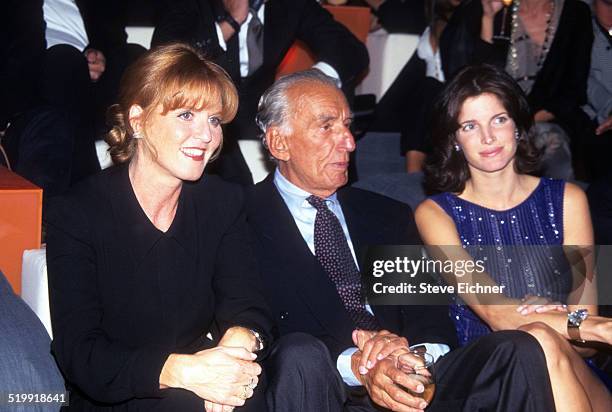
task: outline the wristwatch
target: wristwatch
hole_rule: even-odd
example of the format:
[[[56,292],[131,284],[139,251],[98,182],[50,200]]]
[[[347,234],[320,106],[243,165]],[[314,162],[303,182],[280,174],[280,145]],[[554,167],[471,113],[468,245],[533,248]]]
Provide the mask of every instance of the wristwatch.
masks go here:
[[[568,318],[567,327],[568,335],[572,341],[580,342],[581,343],[585,343],[586,341],[580,337],[580,327],[583,321],[588,318],[588,309],[578,309],[568,314]]]

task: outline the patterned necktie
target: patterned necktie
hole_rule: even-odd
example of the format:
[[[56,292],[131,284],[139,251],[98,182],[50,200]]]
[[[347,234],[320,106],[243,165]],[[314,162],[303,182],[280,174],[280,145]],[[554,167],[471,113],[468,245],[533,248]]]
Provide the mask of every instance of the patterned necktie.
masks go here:
[[[252,17],[248,25],[247,34],[248,65],[248,76],[252,75],[263,63],[264,43],[263,45],[264,35],[263,37],[264,28],[262,23],[258,16],[258,12],[252,8],[250,11]]]
[[[356,265],[340,222],[333,212],[328,208],[324,199],[315,196],[311,196],[306,199],[317,211],[315,219],[314,232],[315,255],[330,278],[333,282],[346,310],[357,328],[369,330],[379,330],[380,328],[375,318],[365,308],[365,301],[361,292],[361,280],[359,271]]]

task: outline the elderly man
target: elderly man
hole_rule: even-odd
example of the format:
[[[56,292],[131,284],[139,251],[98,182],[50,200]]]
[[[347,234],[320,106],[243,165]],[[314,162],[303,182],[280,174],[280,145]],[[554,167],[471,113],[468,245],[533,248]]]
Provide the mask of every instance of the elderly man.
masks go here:
[[[490,334],[470,346],[448,352],[456,338],[445,307],[377,306],[372,308],[363,301],[356,254],[367,245],[420,243],[410,208],[383,197],[349,187],[345,187],[350,154],[356,147],[350,129],[351,113],[344,97],[332,80],[316,70],[289,75],[279,80],[262,95],[257,120],[264,133],[264,144],[279,165],[268,178],[250,190],[247,215],[255,236],[255,249],[260,263],[266,297],[276,319],[280,335],[301,331],[317,338],[327,347],[326,362],[318,362],[323,382],[340,381],[344,384],[330,386],[328,391],[341,391],[330,398],[337,402],[326,410],[377,411],[375,404],[397,411],[440,410],[554,411],[554,405],[542,350],[533,338],[523,332],[509,331]],[[431,405],[401,389],[399,385],[419,393],[424,387],[395,368],[393,358],[375,357],[376,353],[387,354],[409,344],[423,344],[436,358],[436,393]],[[295,387],[273,393],[295,393]]]

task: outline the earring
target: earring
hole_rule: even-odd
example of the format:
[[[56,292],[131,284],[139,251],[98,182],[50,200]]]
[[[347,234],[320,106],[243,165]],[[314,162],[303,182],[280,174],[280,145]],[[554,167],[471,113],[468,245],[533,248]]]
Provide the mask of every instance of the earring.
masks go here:
[[[514,136],[516,140],[520,140],[521,137],[520,134],[519,130],[515,128],[515,131]]]
[[[138,139],[144,138],[143,137],[140,131],[134,131],[133,134],[133,138]]]
[[[454,148],[456,152],[460,152],[461,150],[460,146],[458,144],[454,144]]]

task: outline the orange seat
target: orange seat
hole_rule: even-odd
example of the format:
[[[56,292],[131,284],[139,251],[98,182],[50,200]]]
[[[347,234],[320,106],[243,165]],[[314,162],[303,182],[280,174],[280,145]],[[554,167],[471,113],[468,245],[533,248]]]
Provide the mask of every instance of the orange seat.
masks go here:
[[[36,249],[41,248],[42,189],[23,178],[5,168],[0,166],[0,268],[17,294],[21,294],[21,276],[23,251],[29,249]]]
[[[323,6],[333,15],[335,20],[346,26],[357,38],[365,44],[369,30],[370,24],[370,9],[366,7],[340,6]],[[283,75],[311,68],[316,61],[316,57],[302,41],[296,41],[288,51],[277,70],[277,78]]]

